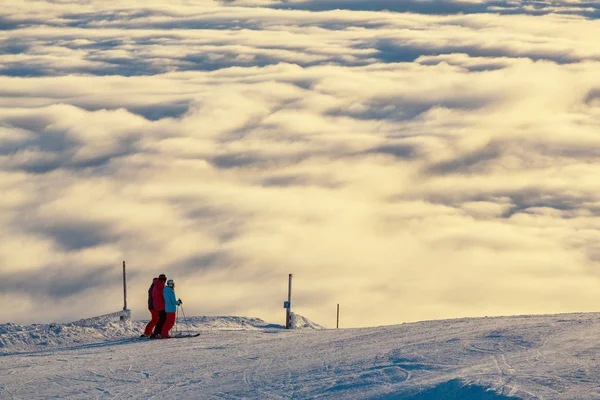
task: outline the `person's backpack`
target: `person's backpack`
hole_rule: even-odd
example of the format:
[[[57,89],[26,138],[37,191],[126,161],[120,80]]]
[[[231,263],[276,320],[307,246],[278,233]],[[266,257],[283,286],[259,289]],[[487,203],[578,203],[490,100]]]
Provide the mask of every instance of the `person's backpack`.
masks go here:
[[[155,285],[155,281],[154,279],[148,291],[148,308],[149,310],[153,310],[154,309],[153,304],[153,297],[152,295],[153,289]]]

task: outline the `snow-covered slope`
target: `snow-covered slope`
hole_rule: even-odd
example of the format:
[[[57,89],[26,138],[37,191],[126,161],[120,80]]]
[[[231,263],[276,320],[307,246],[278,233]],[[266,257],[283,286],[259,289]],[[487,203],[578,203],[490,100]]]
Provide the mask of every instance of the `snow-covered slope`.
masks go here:
[[[10,323],[0,325],[0,353],[28,350],[32,351],[44,347],[52,348],[92,343],[104,340],[114,340],[134,338],[139,336],[143,332],[147,321],[131,321],[119,322],[118,318],[111,319],[102,316],[63,324],[36,324],[29,326],[23,326]],[[217,330],[251,330],[284,329],[282,325],[269,324],[258,318],[234,317],[192,317],[185,320],[180,318],[177,325],[173,329],[173,333],[178,332]]]
[[[89,398],[180,399],[249,398],[253,399],[314,398],[350,399],[595,399],[600,398],[600,314],[566,314],[551,316],[532,316],[434,321],[375,328],[335,330],[284,330],[256,319],[232,318],[191,318],[187,321],[202,332],[197,338],[152,341],[125,338],[129,333],[136,334],[141,322],[108,323],[101,337],[85,338],[89,331],[74,331],[75,327],[64,325],[59,333],[38,325],[26,327],[2,324],[1,340],[5,343],[0,358],[0,399]],[[28,344],[29,349],[11,345],[9,339],[19,335],[39,335],[38,340],[48,340],[44,329],[49,330],[55,347]],[[111,329],[122,333],[121,339],[114,339]],[[101,327],[96,327],[96,334],[100,334]]]

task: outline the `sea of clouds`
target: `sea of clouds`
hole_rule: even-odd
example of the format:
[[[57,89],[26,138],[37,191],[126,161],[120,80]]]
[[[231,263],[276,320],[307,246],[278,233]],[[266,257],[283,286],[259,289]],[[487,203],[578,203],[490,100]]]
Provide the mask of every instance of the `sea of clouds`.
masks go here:
[[[4,0],[0,19],[0,321],[27,322],[67,321],[118,310],[122,305],[120,262],[128,260],[130,307],[135,318],[145,318],[146,290],[153,277],[162,272],[175,279],[188,315],[246,315],[276,322],[283,319],[288,273],[294,273],[294,309],[325,326],[335,326],[335,304],[342,304],[342,326],[360,326],[449,317],[598,310],[600,289],[600,1],[253,0],[225,1],[153,0],[135,4],[121,1]]]

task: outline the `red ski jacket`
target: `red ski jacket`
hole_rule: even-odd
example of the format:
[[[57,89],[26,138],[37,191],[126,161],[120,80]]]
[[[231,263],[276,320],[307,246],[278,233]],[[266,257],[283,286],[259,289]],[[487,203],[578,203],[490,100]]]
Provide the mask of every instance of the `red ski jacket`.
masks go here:
[[[155,283],[152,293],[152,297],[154,310],[159,311],[165,310],[165,304],[164,295],[163,291],[165,286],[165,282],[158,279]]]

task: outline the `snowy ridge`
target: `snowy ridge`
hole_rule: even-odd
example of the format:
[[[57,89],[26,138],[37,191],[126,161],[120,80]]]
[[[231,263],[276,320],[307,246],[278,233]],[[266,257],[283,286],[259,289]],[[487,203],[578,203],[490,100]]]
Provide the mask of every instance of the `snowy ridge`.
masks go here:
[[[10,351],[30,349],[45,347],[49,348],[82,344],[117,338],[130,337],[139,331],[139,326],[143,324],[129,321],[130,309],[117,312],[79,320],[74,322],[66,323],[35,324],[26,326],[10,323],[0,324],[0,348]],[[121,322],[121,316],[126,317]]]
[[[20,350],[33,350],[45,347],[52,348],[97,342],[110,339],[129,337],[139,334],[139,325],[131,322],[104,322],[94,325],[81,326],[76,323],[54,324],[36,324],[28,326],[17,325],[10,323],[0,325],[0,349],[9,352]]]
[[[8,323],[0,325],[0,347],[6,351],[25,350],[31,350],[37,347],[60,347],[92,343],[107,340],[113,340],[137,337],[142,333],[148,321],[129,321],[130,310],[118,312],[68,323],[37,324],[25,326]],[[282,325],[265,323],[262,319],[230,316],[213,316],[191,317],[184,319],[180,314],[177,325],[173,328],[173,332],[185,333],[212,330],[263,330],[284,329]],[[319,325],[299,315],[293,314],[293,329],[325,329]],[[120,320],[121,316],[126,316],[125,320]]]
[[[138,337],[144,330],[147,321],[119,321],[120,312],[92,318],[85,319],[69,323],[36,324],[25,326],[8,323],[0,325],[0,348],[6,351],[31,350],[42,347],[61,347],[93,343],[108,340],[114,340]],[[236,330],[281,329],[280,325],[271,325],[258,318],[230,317],[192,317],[187,319],[188,324],[183,323],[183,319],[179,319],[177,326],[178,332],[191,331],[220,330]]]

